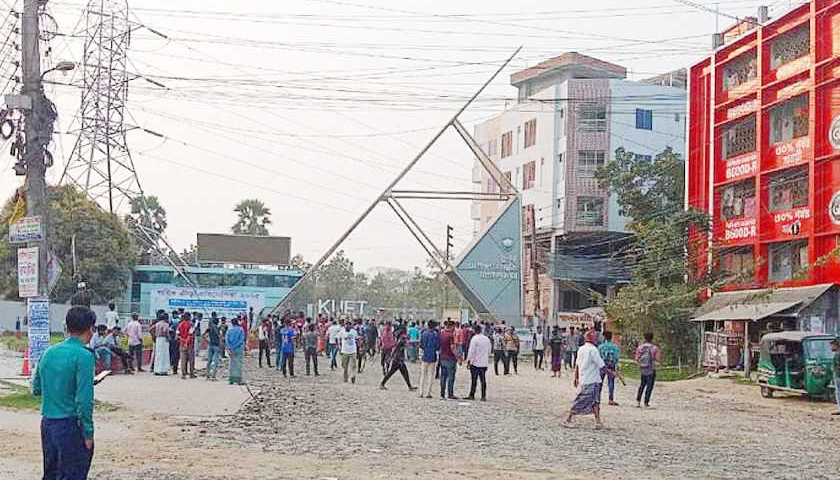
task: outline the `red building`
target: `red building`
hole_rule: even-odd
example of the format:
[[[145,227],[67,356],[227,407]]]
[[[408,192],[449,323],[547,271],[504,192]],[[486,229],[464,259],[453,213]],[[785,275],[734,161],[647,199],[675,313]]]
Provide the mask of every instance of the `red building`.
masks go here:
[[[716,38],[720,45],[712,55],[692,67],[689,73],[689,117],[687,187],[687,207],[708,211],[713,219],[712,242],[699,241],[692,254],[703,269],[710,265],[725,272],[755,271],[753,275],[729,290],[743,290],[767,287],[800,287],[840,283],[840,263],[836,258],[840,235],[840,0],[816,0],[798,7],[775,19],[759,18],[746,20]],[[804,299],[799,305],[767,314],[772,308],[753,308],[741,312],[754,311],[753,322],[776,317],[787,329],[836,330],[838,313],[836,289],[827,287],[819,299]],[[707,320],[725,320],[722,313],[715,315],[706,307]],[[816,315],[809,309],[814,302],[825,305]],[[821,318],[809,323],[818,314]]]

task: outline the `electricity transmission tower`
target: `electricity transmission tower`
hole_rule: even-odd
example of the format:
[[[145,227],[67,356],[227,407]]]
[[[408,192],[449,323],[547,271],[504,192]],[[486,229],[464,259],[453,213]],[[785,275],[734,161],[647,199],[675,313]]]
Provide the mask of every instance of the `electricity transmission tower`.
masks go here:
[[[127,51],[130,43],[131,25],[128,19],[128,6],[126,0],[90,0],[85,10],[84,30],[80,33],[85,37],[82,67],[83,73],[82,97],[79,113],[80,126],[76,142],[61,178],[62,183],[72,183],[87,193],[89,197],[114,214],[130,199],[141,197],[142,193],[126,138],[125,112],[130,76],[127,71]]]

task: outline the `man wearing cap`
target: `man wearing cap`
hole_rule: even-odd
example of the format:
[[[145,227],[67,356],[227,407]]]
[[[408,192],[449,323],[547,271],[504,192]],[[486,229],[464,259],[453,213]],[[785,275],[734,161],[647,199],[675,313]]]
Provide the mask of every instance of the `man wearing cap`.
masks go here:
[[[596,423],[594,428],[599,429],[603,428],[600,416],[600,398],[602,382],[601,377],[601,370],[606,366],[595,344],[597,340],[597,332],[590,331],[585,334],[585,343],[578,350],[574,381],[574,386],[582,388],[572,405],[568,415],[563,423],[563,427],[572,427],[573,416],[594,414]]]

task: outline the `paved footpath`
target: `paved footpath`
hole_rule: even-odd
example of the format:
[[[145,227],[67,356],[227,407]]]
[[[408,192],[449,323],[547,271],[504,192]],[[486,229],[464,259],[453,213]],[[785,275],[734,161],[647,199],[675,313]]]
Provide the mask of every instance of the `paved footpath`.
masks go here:
[[[651,410],[634,409],[635,384],[618,389],[619,407],[604,407],[605,430],[594,431],[591,418],[584,418],[570,431],[559,426],[574,392],[567,377],[557,380],[523,362],[519,375],[497,377],[489,373],[489,402],[442,401],[438,399],[422,399],[407,390],[400,376],[393,377],[386,392],[378,389],[381,372],[376,364],[367,368],[355,385],[342,383],[339,372],[330,372],[321,359],[322,377],[305,377],[298,363],[298,378],[284,378],[275,370],[256,368],[256,358],[250,356],[246,373],[254,396],[234,414],[208,410],[216,396],[251,395],[243,388],[199,380],[143,380],[142,402],[196,402],[188,415],[183,407],[172,412],[157,411],[151,414],[129,402],[117,413],[105,415],[102,422],[120,424],[130,431],[122,442],[99,443],[92,478],[136,480],[367,479],[591,479],[733,479],[756,478],[793,479],[834,479],[840,460],[840,448],[835,444],[840,421],[830,419],[831,404],[793,398],[761,399],[756,388],[724,380],[704,379],[657,385]],[[465,395],[469,381],[466,369],[460,368],[456,389],[458,395]],[[419,382],[419,367],[411,365],[412,382]],[[37,438],[29,437],[27,448],[38,449]],[[0,445],[0,468],[7,451]],[[37,455],[28,455],[28,462],[37,461]]]

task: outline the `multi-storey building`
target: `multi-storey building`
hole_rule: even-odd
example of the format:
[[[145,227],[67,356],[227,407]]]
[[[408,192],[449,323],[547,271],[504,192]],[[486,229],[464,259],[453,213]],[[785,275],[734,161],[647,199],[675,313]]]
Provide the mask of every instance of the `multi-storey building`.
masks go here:
[[[627,219],[621,215],[615,198],[599,186],[594,176],[596,170],[610,162],[620,147],[648,160],[669,146],[682,155],[685,142],[685,106],[684,73],[677,72],[641,82],[629,81],[624,67],[570,51],[513,74],[510,82],[518,91],[518,102],[497,116],[475,126],[475,137],[498,167],[523,192],[525,244],[525,311],[533,314],[535,294],[530,268],[530,237],[535,230],[538,246],[536,257],[543,270],[540,280],[540,315],[551,323],[562,318],[562,312],[574,312],[591,305],[591,291],[608,294],[611,286],[628,280],[628,271],[608,255],[627,239]],[[498,202],[483,201],[474,203],[472,213],[476,232],[483,230],[497,213]],[[477,165],[472,179],[480,192],[498,192],[495,182]]]
[[[840,0],[816,0],[794,8],[771,21],[762,7],[758,15],[717,36],[715,52],[691,68],[689,74],[689,115],[687,206],[708,212],[714,220],[709,239],[699,238],[690,255],[702,273],[710,268],[731,276],[732,284],[706,302],[696,314],[696,321],[719,323],[754,347],[763,333],[780,328],[837,332],[838,300],[834,283],[840,281],[840,265],[837,261],[840,232],[840,20]],[[755,295],[755,289],[774,287],[764,295]]]

